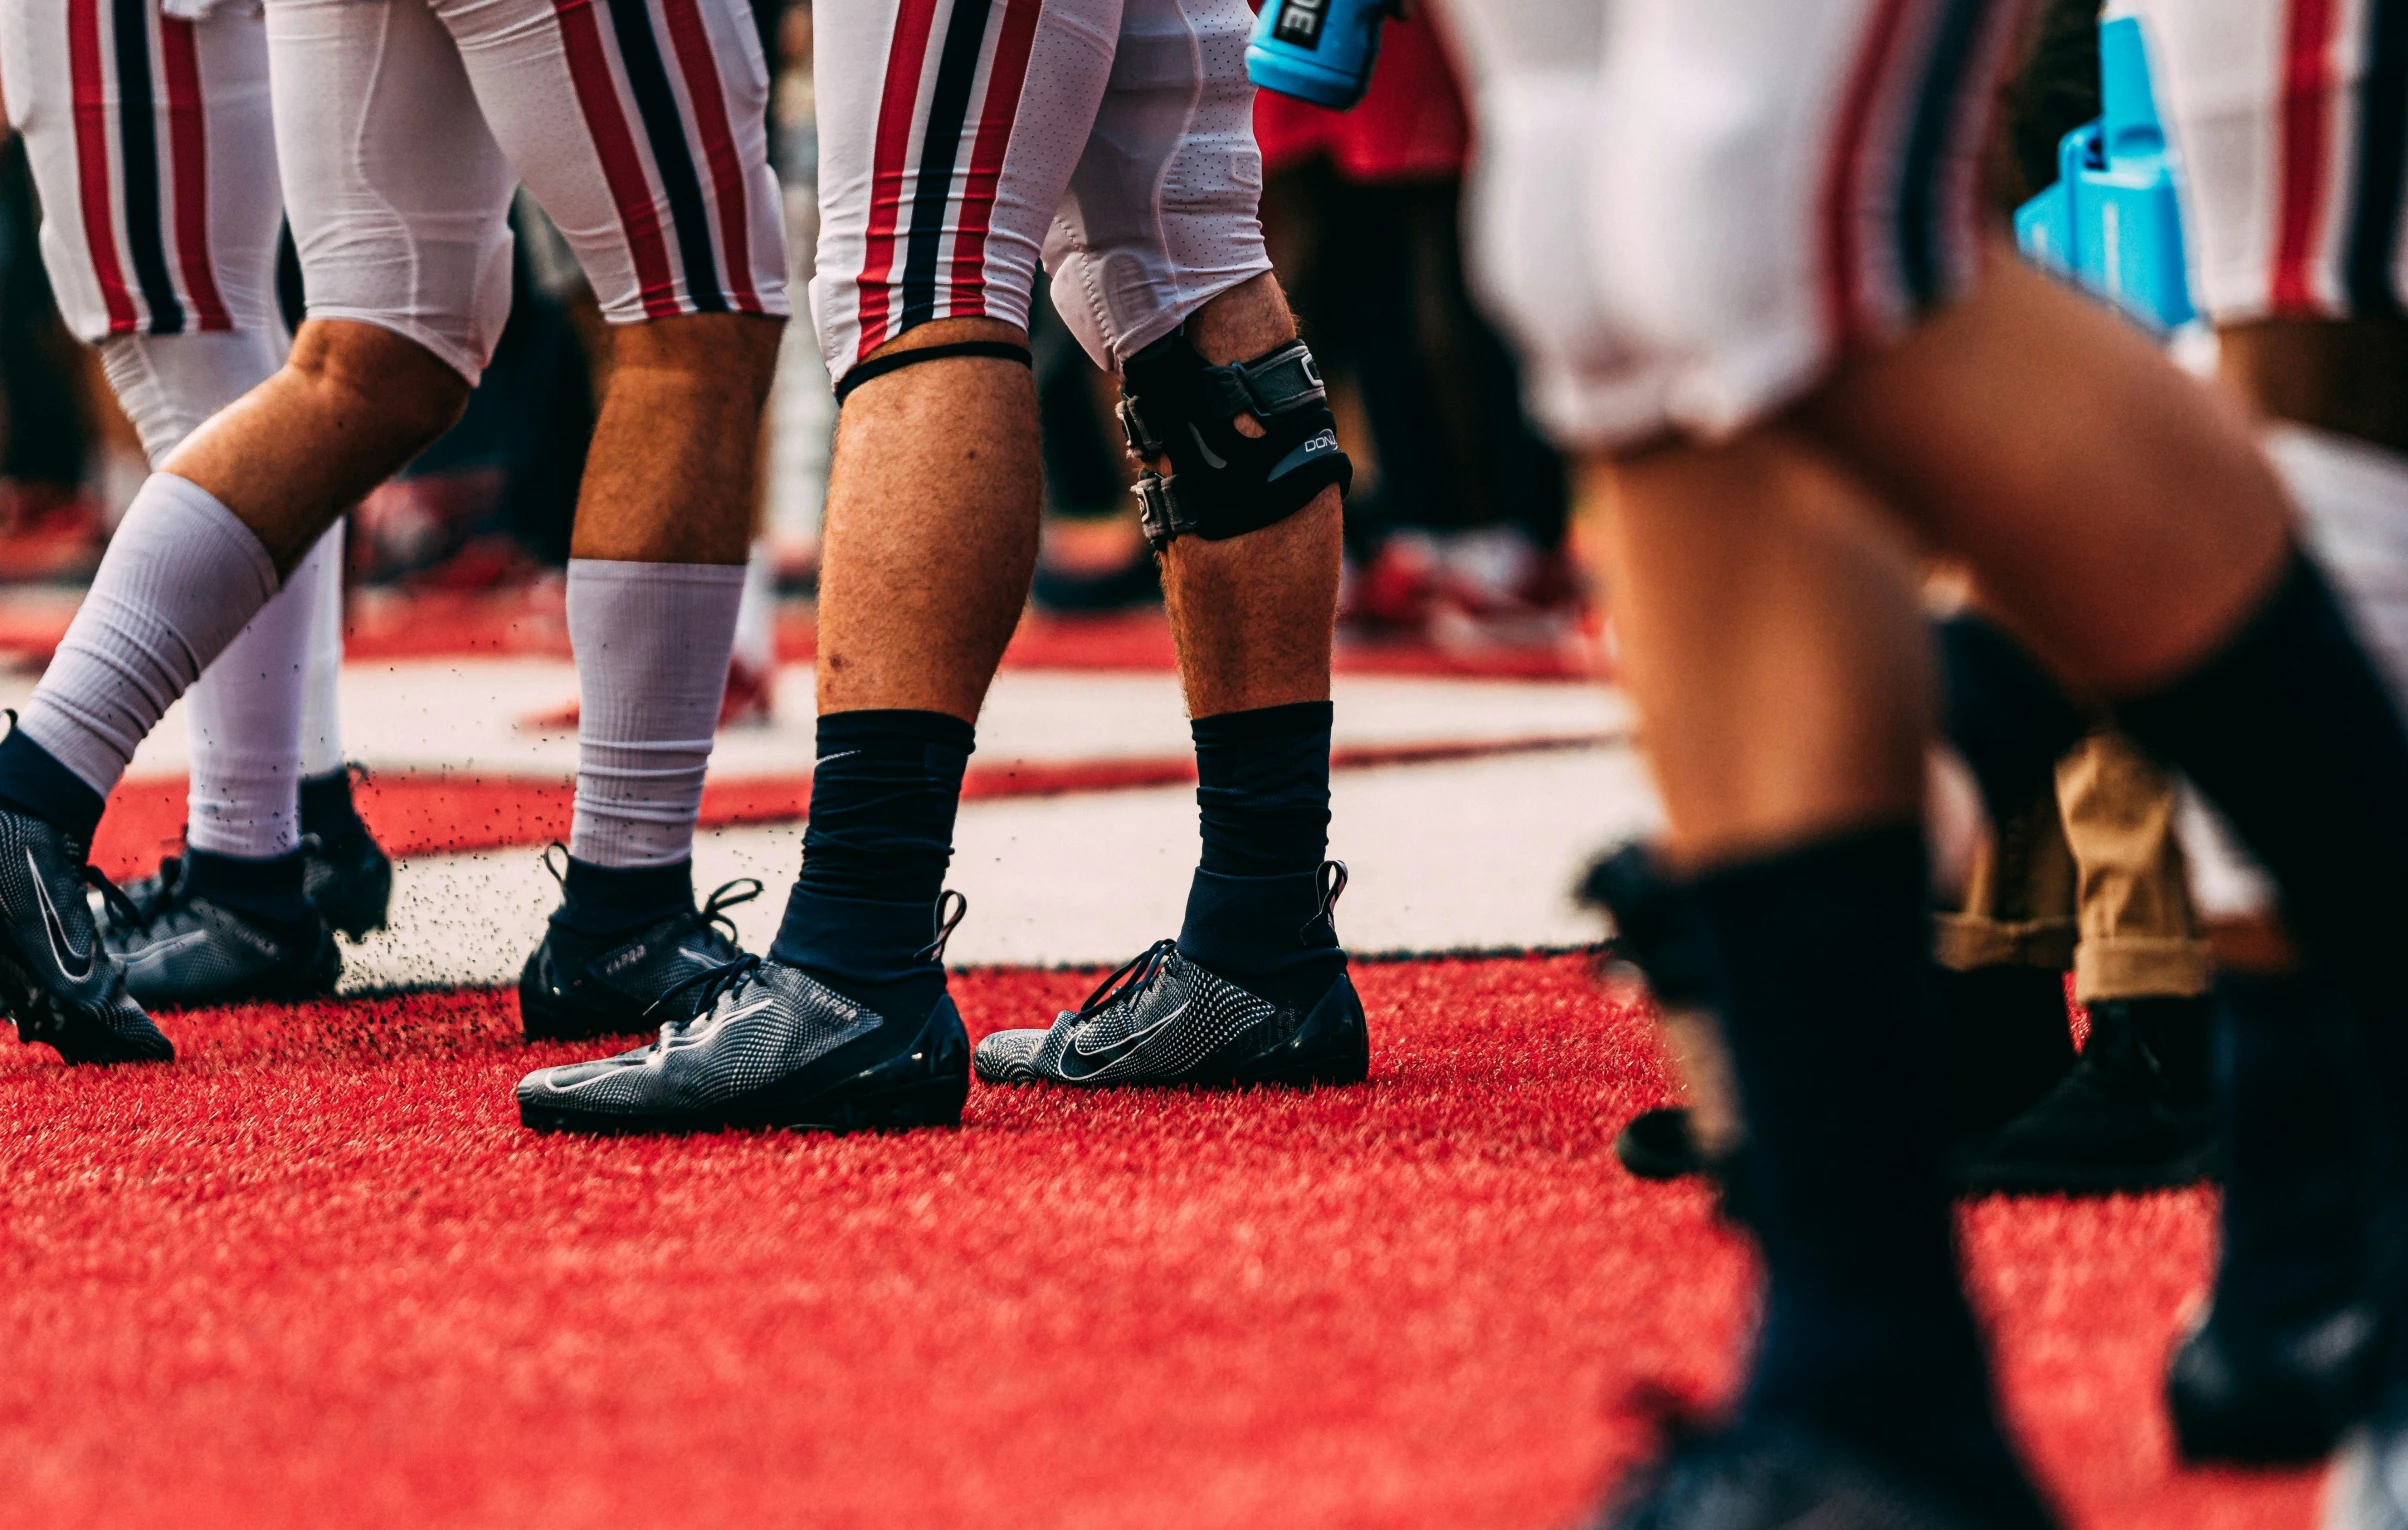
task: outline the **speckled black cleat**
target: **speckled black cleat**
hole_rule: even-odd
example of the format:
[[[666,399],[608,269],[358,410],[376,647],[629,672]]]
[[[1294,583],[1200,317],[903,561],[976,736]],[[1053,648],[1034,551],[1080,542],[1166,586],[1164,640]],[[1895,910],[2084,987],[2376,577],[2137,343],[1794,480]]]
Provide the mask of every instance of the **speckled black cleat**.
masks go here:
[[[516,1090],[522,1123],[539,1131],[603,1134],[674,1133],[750,1129],[844,1132],[958,1125],[969,1087],[969,1042],[951,998],[942,994],[927,1014],[907,1019],[884,1016],[834,991],[797,967],[748,954],[698,982],[700,1013],[665,1023],[653,1044],[615,1057],[536,1070]]]
[[[86,865],[85,847],[45,819],[0,808],[0,1014],[13,1022],[22,1042],[48,1044],[70,1063],[98,1064],[172,1061],[173,1046],[126,991],[124,971],[103,941],[85,894],[87,885],[103,886],[116,900],[124,897]]]

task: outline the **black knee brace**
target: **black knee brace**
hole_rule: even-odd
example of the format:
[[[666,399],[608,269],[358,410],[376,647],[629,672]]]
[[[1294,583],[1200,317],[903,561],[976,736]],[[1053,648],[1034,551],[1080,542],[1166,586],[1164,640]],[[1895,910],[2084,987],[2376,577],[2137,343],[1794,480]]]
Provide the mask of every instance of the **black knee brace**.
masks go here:
[[[1148,469],[1137,484],[1146,536],[1158,550],[1185,533],[1220,541],[1267,527],[1299,511],[1332,484],[1343,494],[1351,483],[1351,461],[1338,445],[1322,379],[1306,345],[1294,340],[1250,361],[1215,367],[1205,362],[1180,330],[1151,345],[1125,362],[1120,418],[1130,449],[1143,461],[1167,456],[1174,470],[1168,478]],[[1266,430],[1261,438],[1246,437],[1234,425],[1240,415],[1252,415]]]

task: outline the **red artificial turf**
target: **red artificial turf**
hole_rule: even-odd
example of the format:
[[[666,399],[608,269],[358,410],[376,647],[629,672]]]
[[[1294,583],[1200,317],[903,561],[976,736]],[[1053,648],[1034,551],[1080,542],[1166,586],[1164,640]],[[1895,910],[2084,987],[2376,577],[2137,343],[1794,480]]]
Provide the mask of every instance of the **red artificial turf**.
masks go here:
[[[1637,1400],[1654,1391],[1707,1400],[1729,1385],[1748,1302],[1749,1259],[1692,1188],[1639,1185],[1612,1162],[1612,1130],[1665,1087],[1644,1020],[1598,995],[1574,958],[1366,964],[1358,973],[1376,1032],[1372,1082],[1303,1096],[975,1091],[965,1131],[892,1137],[585,1141],[531,1136],[516,1125],[508,1087],[522,1070],[578,1049],[518,1046],[508,996],[470,993],[168,1016],[185,1060],[168,1069],[80,1072],[11,1046],[0,1065],[0,1520],[20,1526],[547,1525],[1541,1527],[1567,1524],[1649,1437]],[[2207,1269],[2210,1199],[2194,1194],[2092,1202],[1984,1203],[1964,1218],[1977,1294],[1999,1337],[2013,1417],[2075,1525],[2103,1530],[2306,1526],[2313,1479],[2175,1473],[2155,1392],[2164,1344]],[[984,970],[955,982],[973,1031],[1037,1020],[1081,995],[1093,975]]]

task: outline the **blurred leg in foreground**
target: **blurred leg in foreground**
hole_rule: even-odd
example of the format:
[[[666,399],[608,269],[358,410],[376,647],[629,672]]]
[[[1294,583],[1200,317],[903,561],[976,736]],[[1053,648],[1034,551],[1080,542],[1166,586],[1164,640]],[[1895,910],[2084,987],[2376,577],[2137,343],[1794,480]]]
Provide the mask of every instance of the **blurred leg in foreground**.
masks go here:
[[[1968,7],[1910,47],[1855,14],[1725,0],[1641,0],[1621,8],[1586,94],[1577,89],[1581,18],[1572,7],[1465,8],[1484,70],[1489,272],[1533,358],[1534,391],[1559,438],[1618,456],[1604,562],[1671,827],[1660,853],[1686,879],[1713,932],[1746,1131],[1749,1211],[1769,1277],[1764,1322],[1736,1421],[1635,1484],[1621,1517],[1648,1525],[1772,1524],[1814,1502],[1836,1522],[2046,1523],[1994,1421],[1977,1333],[1957,1289],[1948,1215],[1921,838],[1922,753],[1933,732],[1925,632],[1914,616],[1911,548],[1956,558],[1974,570],[1980,599],[2076,694],[2213,799],[2282,886],[2294,929],[2349,998],[2401,1026],[2384,935],[2408,910],[2381,870],[2408,852],[2408,736],[2319,574],[2294,546],[2286,498],[2242,418],[2178,373],[2121,322],[1986,246],[1972,193],[1986,106],[2021,12],[2014,4]],[[1565,142],[1585,146],[1584,201],[1569,212],[1536,194],[1562,177]],[[1895,137],[1871,102],[1922,100],[1921,127]],[[1701,118],[1696,100],[1747,104]]]

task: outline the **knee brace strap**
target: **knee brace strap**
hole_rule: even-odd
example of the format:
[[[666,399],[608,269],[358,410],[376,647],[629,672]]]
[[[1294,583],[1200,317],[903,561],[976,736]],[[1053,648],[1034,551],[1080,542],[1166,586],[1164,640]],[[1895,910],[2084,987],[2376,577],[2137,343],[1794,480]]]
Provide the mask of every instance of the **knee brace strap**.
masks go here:
[[[855,364],[834,387],[834,396],[840,407],[853,391],[866,382],[900,369],[926,362],[966,356],[1014,361],[1024,366],[1032,366],[1032,355],[1027,347],[1003,341],[969,340],[895,351]]]
[[[1165,337],[1126,361],[1119,416],[1130,448],[1142,461],[1167,456],[1174,470],[1167,478],[1148,469],[1137,484],[1146,536],[1157,549],[1189,532],[1211,541],[1228,539],[1269,526],[1295,513],[1333,484],[1344,493],[1351,483],[1351,461],[1338,445],[1322,379],[1306,345],[1294,340],[1252,360],[1218,367],[1205,362],[1181,331]],[[1266,431],[1261,438],[1247,437],[1234,424],[1240,415],[1252,415]]]

